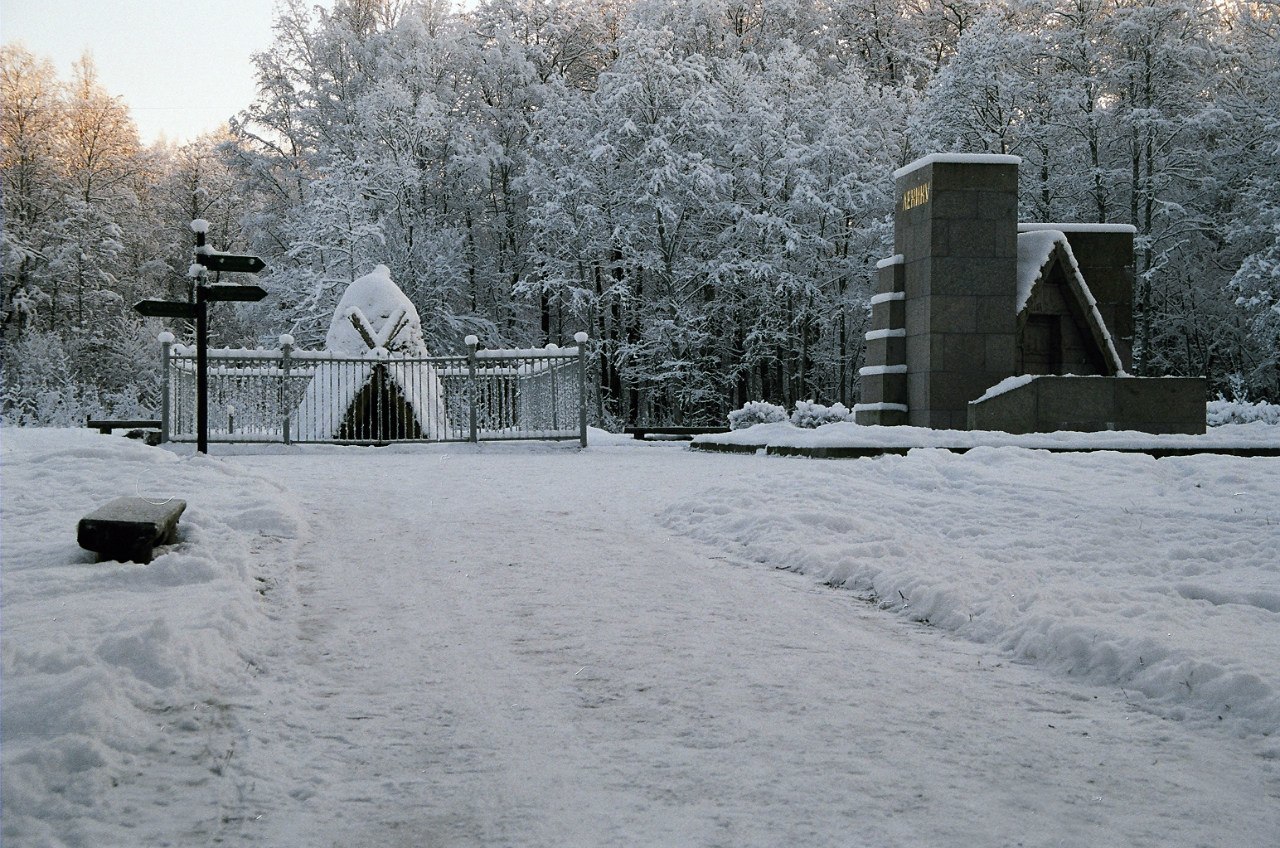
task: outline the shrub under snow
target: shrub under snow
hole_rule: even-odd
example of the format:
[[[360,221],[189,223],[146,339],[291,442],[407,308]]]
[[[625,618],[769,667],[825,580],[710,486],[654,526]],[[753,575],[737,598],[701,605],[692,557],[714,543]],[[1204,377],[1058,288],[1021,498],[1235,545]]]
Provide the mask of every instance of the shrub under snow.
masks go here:
[[[730,430],[737,430],[744,429],[760,423],[773,423],[785,421],[789,418],[783,407],[763,401],[753,401],[747,403],[740,409],[732,411],[728,415]]]
[[[792,424],[797,427],[812,429],[829,423],[844,422],[853,420],[853,414],[846,406],[838,402],[830,407],[810,401],[798,401],[795,411],[790,418]]]
[[[1263,402],[1231,401],[1220,399],[1208,403],[1207,412],[1207,424],[1212,427],[1227,424],[1246,424],[1254,422],[1261,422],[1280,426],[1280,404],[1271,404]]]

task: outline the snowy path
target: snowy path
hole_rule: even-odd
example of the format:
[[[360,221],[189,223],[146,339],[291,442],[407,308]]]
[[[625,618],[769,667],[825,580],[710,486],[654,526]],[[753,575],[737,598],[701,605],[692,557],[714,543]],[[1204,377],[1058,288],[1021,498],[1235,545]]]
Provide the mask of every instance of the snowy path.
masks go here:
[[[1247,742],[1160,719],[1126,704],[1120,692],[1074,684],[938,630],[917,626],[808,578],[730,559],[725,551],[675,536],[656,519],[668,505],[746,471],[765,480],[795,474],[796,463],[753,457],[702,456],[656,446],[649,449],[550,450],[490,447],[449,453],[361,451],[340,465],[296,456],[244,456],[234,460],[282,482],[311,524],[299,547],[296,583],[297,633],[264,651],[257,701],[239,707],[248,737],[228,767],[241,798],[218,835],[223,844],[321,846],[452,846],[1101,845],[1273,845],[1280,828],[1277,778]],[[330,492],[341,467],[340,498]]]

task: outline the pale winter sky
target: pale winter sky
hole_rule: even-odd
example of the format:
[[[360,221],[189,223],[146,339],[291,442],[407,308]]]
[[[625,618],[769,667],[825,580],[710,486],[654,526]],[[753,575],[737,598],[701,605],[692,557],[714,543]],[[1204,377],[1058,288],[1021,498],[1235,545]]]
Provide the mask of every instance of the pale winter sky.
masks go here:
[[[182,143],[220,125],[250,104],[256,92],[251,55],[268,47],[272,41],[273,0],[0,0],[0,36],[5,44],[20,40],[30,52],[52,60],[61,79],[69,79],[72,65],[87,48],[92,53],[102,86],[112,95],[122,96],[130,108],[145,144],[163,137]],[[313,0],[308,6],[332,7],[332,0]]]

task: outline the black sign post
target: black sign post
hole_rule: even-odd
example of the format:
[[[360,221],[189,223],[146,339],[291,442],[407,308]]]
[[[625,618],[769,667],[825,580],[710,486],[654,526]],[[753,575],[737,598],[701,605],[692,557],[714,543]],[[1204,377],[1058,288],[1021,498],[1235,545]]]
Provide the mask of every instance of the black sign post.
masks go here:
[[[139,301],[135,306],[135,311],[144,316],[151,317],[163,317],[180,318],[191,320],[197,318],[197,311],[194,304],[178,302],[150,300]]]
[[[199,282],[195,287],[196,300],[195,307],[196,311],[197,397],[197,450],[201,453],[208,453],[208,340],[207,301],[204,295],[205,286]],[[198,240],[203,241],[203,233],[199,233]]]
[[[208,269],[219,272],[232,272],[257,273],[265,268],[265,263],[258,257],[254,256],[213,253],[197,254],[197,261]]]
[[[230,301],[253,302],[260,301],[266,296],[267,292],[259,286],[253,285],[214,285],[210,286],[201,286],[206,301]]]
[[[208,433],[208,303],[212,301],[258,301],[266,296],[266,291],[257,285],[207,285],[201,284],[196,287],[197,349],[197,426],[198,452],[207,453]]]
[[[208,303],[212,301],[232,301],[255,302],[264,298],[268,292],[256,285],[235,285],[198,283],[195,288],[195,303],[148,300],[141,301],[135,305],[135,311],[145,316],[194,319],[196,324],[197,372],[197,450],[202,453],[208,453]],[[196,262],[217,272],[256,273],[266,267],[259,257],[209,253],[205,243],[205,232],[196,228]]]

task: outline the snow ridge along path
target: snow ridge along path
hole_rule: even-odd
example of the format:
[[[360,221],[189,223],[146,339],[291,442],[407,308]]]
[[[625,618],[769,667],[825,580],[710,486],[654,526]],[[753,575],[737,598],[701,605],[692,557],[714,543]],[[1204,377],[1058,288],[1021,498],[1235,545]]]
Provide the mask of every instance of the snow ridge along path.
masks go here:
[[[227,806],[239,803],[238,788],[227,776],[242,734],[240,707],[254,697],[262,646],[286,640],[292,611],[267,599],[290,591],[298,517],[281,485],[238,464],[209,457],[183,457],[122,438],[104,437],[92,432],[5,428],[0,434],[0,461],[3,465],[0,599],[3,603],[3,696],[0,700],[0,732],[3,748],[3,835],[6,846],[110,846],[202,844],[217,828]],[[94,555],[76,545],[76,524],[83,515],[119,495],[190,501],[178,527],[178,544],[158,548],[151,564],[94,562]]]
[[[1122,654],[1132,634],[1104,617],[1106,602],[1145,611],[1195,631],[1169,642],[1138,615],[1151,640],[1228,674],[1255,675],[1254,702],[1274,691],[1275,624],[1262,613],[1276,578],[1260,557],[1275,549],[1276,464],[1220,459],[1205,465],[1088,463],[1019,450],[956,457],[926,450],[907,457],[836,463],[693,454],[671,446],[596,442],[588,451],[541,445],[271,451],[204,460],[128,446],[97,436],[41,452],[5,431],[5,836],[19,845],[193,844],[338,846],[1264,845],[1280,834],[1280,780],[1275,742],[1256,714],[1218,721],[1205,704],[1131,691],[1098,669],[1076,671],[1021,646],[1037,635],[1056,645],[1055,627],[1028,624],[1013,642],[1002,637],[1026,617],[1095,629]],[[65,464],[152,462],[199,491],[207,513],[188,507],[195,534],[160,558],[206,557],[221,584],[217,596],[249,602],[217,637],[246,667],[210,667],[200,679],[157,677],[152,689],[122,692],[121,710],[141,699],[219,704],[217,723],[137,722],[146,746],[104,736],[96,763],[45,762],[74,792],[19,768],[36,749],[67,750],[65,724],[28,728],[17,753],[11,751],[14,695],[69,681],[97,638],[89,627],[63,643],[59,660],[30,661],[40,614],[67,603],[76,617],[97,602],[56,587],[102,573],[67,549],[58,515],[39,525],[12,487],[36,483],[59,449],[73,452]],[[210,595],[164,594],[147,593],[95,614],[98,627],[134,635],[138,649],[166,641],[148,633],[162,599],[170,619],[219,618]],[[1195,653],[1196,641],[1220,633],[1214,616],[1259,639]],[[1139,505],[1139,520],[1097,524],[1106,503]],[[1217,557],[1168,556],[1197,538],[1213,539]],[[1032,595],[1025,608],[999,600],[1011,578]],[[905,615],[892,615],[864,598],[892,599],[901,588]],[[1001,625],[966,633],[956,611]],[[1173,562],[1189,590],[1164,591]],[[250,514],[243,527],[204,516]],[[107,717],[89,713],[85,732],[100,732]],[[1124,555],[1111,565],[1103,554],[1122,540]]]

